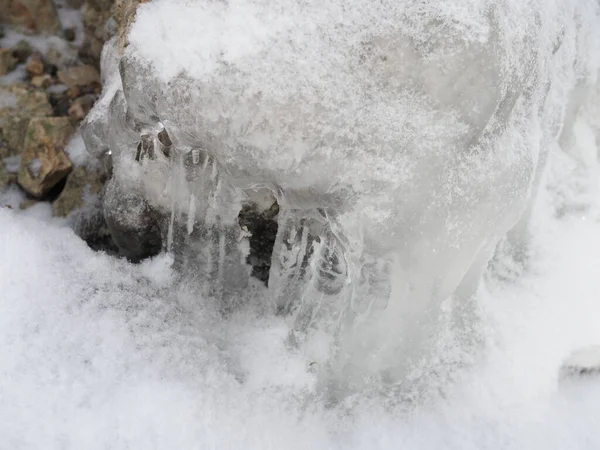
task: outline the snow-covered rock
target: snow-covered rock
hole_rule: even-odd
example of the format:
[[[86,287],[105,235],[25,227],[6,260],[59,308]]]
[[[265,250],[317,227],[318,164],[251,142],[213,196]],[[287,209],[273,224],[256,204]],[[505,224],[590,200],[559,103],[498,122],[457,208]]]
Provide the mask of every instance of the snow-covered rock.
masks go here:
[[[294,340],[312,349],[323,334],[333,337],[335,351],[317,351],[316,361],[341,360],[357,387],[380,368],[381,361],[417,358],[436,333],[443,302],[452,297],[459,305],[469,300],[499,241],[508,235],[513,249],[526,253],[528,218],[550,151],[568,150],[579,110],[597,94],[599,6],[595,0],[494,2],[480,0],[348,2],[334,0],[315,2],[244,0],[228,2],[155,0],[140,6],[126,39],[114,38],[103,51],[104,94],[86,120],[83,139],[94,155],[111,152],[114,168],[112,183],[129,196],[139,196],[162,215],[166,245],[191,265],[219,297],[237,297],[244,288],[244,236],[237,219],[243,204],[265,195],[275,199],[279,207],[277,235],[272,254],[268,295],[279,311],[294,317]],[[159,133],[167,133],[173,145],[169,155],[159,151],[143,160],[135,156],[143,136],[150,136],[157,150]],[[393,382],[401,377],[406,367],[393,367],[386,376]],[[377,336],[377,326],[387,333],[394,325],[393,335]],[[373,367],[364,361],[371,354]],[[235,272],[236,284],[227,276]],[[592,137],[598,130],[585,129]]]

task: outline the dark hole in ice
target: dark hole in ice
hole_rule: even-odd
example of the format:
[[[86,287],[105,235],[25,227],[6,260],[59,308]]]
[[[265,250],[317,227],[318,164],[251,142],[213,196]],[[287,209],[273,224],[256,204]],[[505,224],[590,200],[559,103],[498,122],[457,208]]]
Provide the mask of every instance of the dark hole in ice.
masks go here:
[[[150,135],[145,134],[140,137],[140,141],[138,144],[136,152],[135,161],[139,162],[145,159],[154,160],[155,158],[154,143]]]
[[[268,285],[268,281],[271,264],[271,257],[278,229],[277,216],[279,212],[279,207],[276,201],[270,208],[265,211],[259,211],[255,204],[248,204],[244,205],[238,217],[239,225],[247,228],[251,235],[249,239],[250,251],[246,262],[252,266],[252,270],[251,275]]]

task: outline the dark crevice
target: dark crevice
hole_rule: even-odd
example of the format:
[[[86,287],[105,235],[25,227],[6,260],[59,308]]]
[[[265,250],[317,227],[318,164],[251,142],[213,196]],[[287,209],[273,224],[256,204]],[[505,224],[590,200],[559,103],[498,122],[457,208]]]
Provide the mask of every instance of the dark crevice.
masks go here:
[[[252,270],[251,275],[268,285],[269,274],[271,265],[271,257],[278,229],[277,216],[279,212],[279,205],[275,202],[270,208],[264,211],[259,211],[256,204],[248,204],[243,206],[238,218],[240,226],[246,228],[251,234],[249,240],[250,252],[247,258],[247,263],[252,266]]]

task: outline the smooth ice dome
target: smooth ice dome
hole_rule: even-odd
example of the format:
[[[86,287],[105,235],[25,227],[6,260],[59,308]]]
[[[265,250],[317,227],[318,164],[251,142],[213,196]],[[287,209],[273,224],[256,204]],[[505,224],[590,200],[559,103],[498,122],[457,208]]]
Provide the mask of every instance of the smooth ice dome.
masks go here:
[[[103,71],[106,82],[104,95],[87,119],[83,136],[90,151],[98,156],[111,151],[114,170],[105,207],[111,223],[156,242],[158,234],[182,261],[179,266],[201,279],[206,293],[231,306],[248,285],[247,238],[237,219],[244,204],[253,203],[265,210],[277,202],[277,232],[272,253],[267,295],[279,313],[291,316],[293,339],[329,378],[343,378],[351,391],[373,381],[396,384],[402,381],[408,366],[438,339],[444,300],[466,305],[499,241],[509,233],[512,248],[525,253],[529,212],[550,151],[568,150],[579,110],[597,96],[598,52],[598,5],[596,1],[515,1],[499,3],[469,0],[451,2],[336,0],[314,2],[243,0],[226,2],[157,0],[140,6],[127,38],[112,40],[104,50]],[[451,314],[453,327],[474,320],[469,307],[455,308]],[[140,253],[145,241],[128,250]]]

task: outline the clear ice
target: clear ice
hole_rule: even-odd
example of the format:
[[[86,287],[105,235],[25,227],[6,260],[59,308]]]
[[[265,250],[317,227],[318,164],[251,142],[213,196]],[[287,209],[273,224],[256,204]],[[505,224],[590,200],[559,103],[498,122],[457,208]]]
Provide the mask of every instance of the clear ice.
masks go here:
[[[404,382],[417,361],[438,343],[443,319],[461,327],[474,318],[469,302],[499,242],[508,239],[515,250],[526,254],[528,214],[544,171],[548,151],[569,150],[568,137],[579,109],[598,96],[596,59],[585,56],[599,51],[597,0],[541,0],[497,1],[332,0],[308,1],[232,0],[227,2],[157,0],[140,6],[125,47],[115,38],[106,45],[103,56],[104,94],[83,125],[86,145],[93,155],[112,159],[113,174],[104,208],[115,223],[132,233],[123,243],[133,242],[132,254],[141,255],[144,242],[160,240],[163,247],[174,253],[177,270],[192,279],[227,312],[243,303],[251,279],[249,230],[239,222],[241,209],[250,204],[259,214],[277,208],[277,228],[264,295],[273,312],[290,318],[290,342],[302,348],[323,376],[356,391],[372,381],[395,386]],[[448,320],[447,301],[453,305]]]

